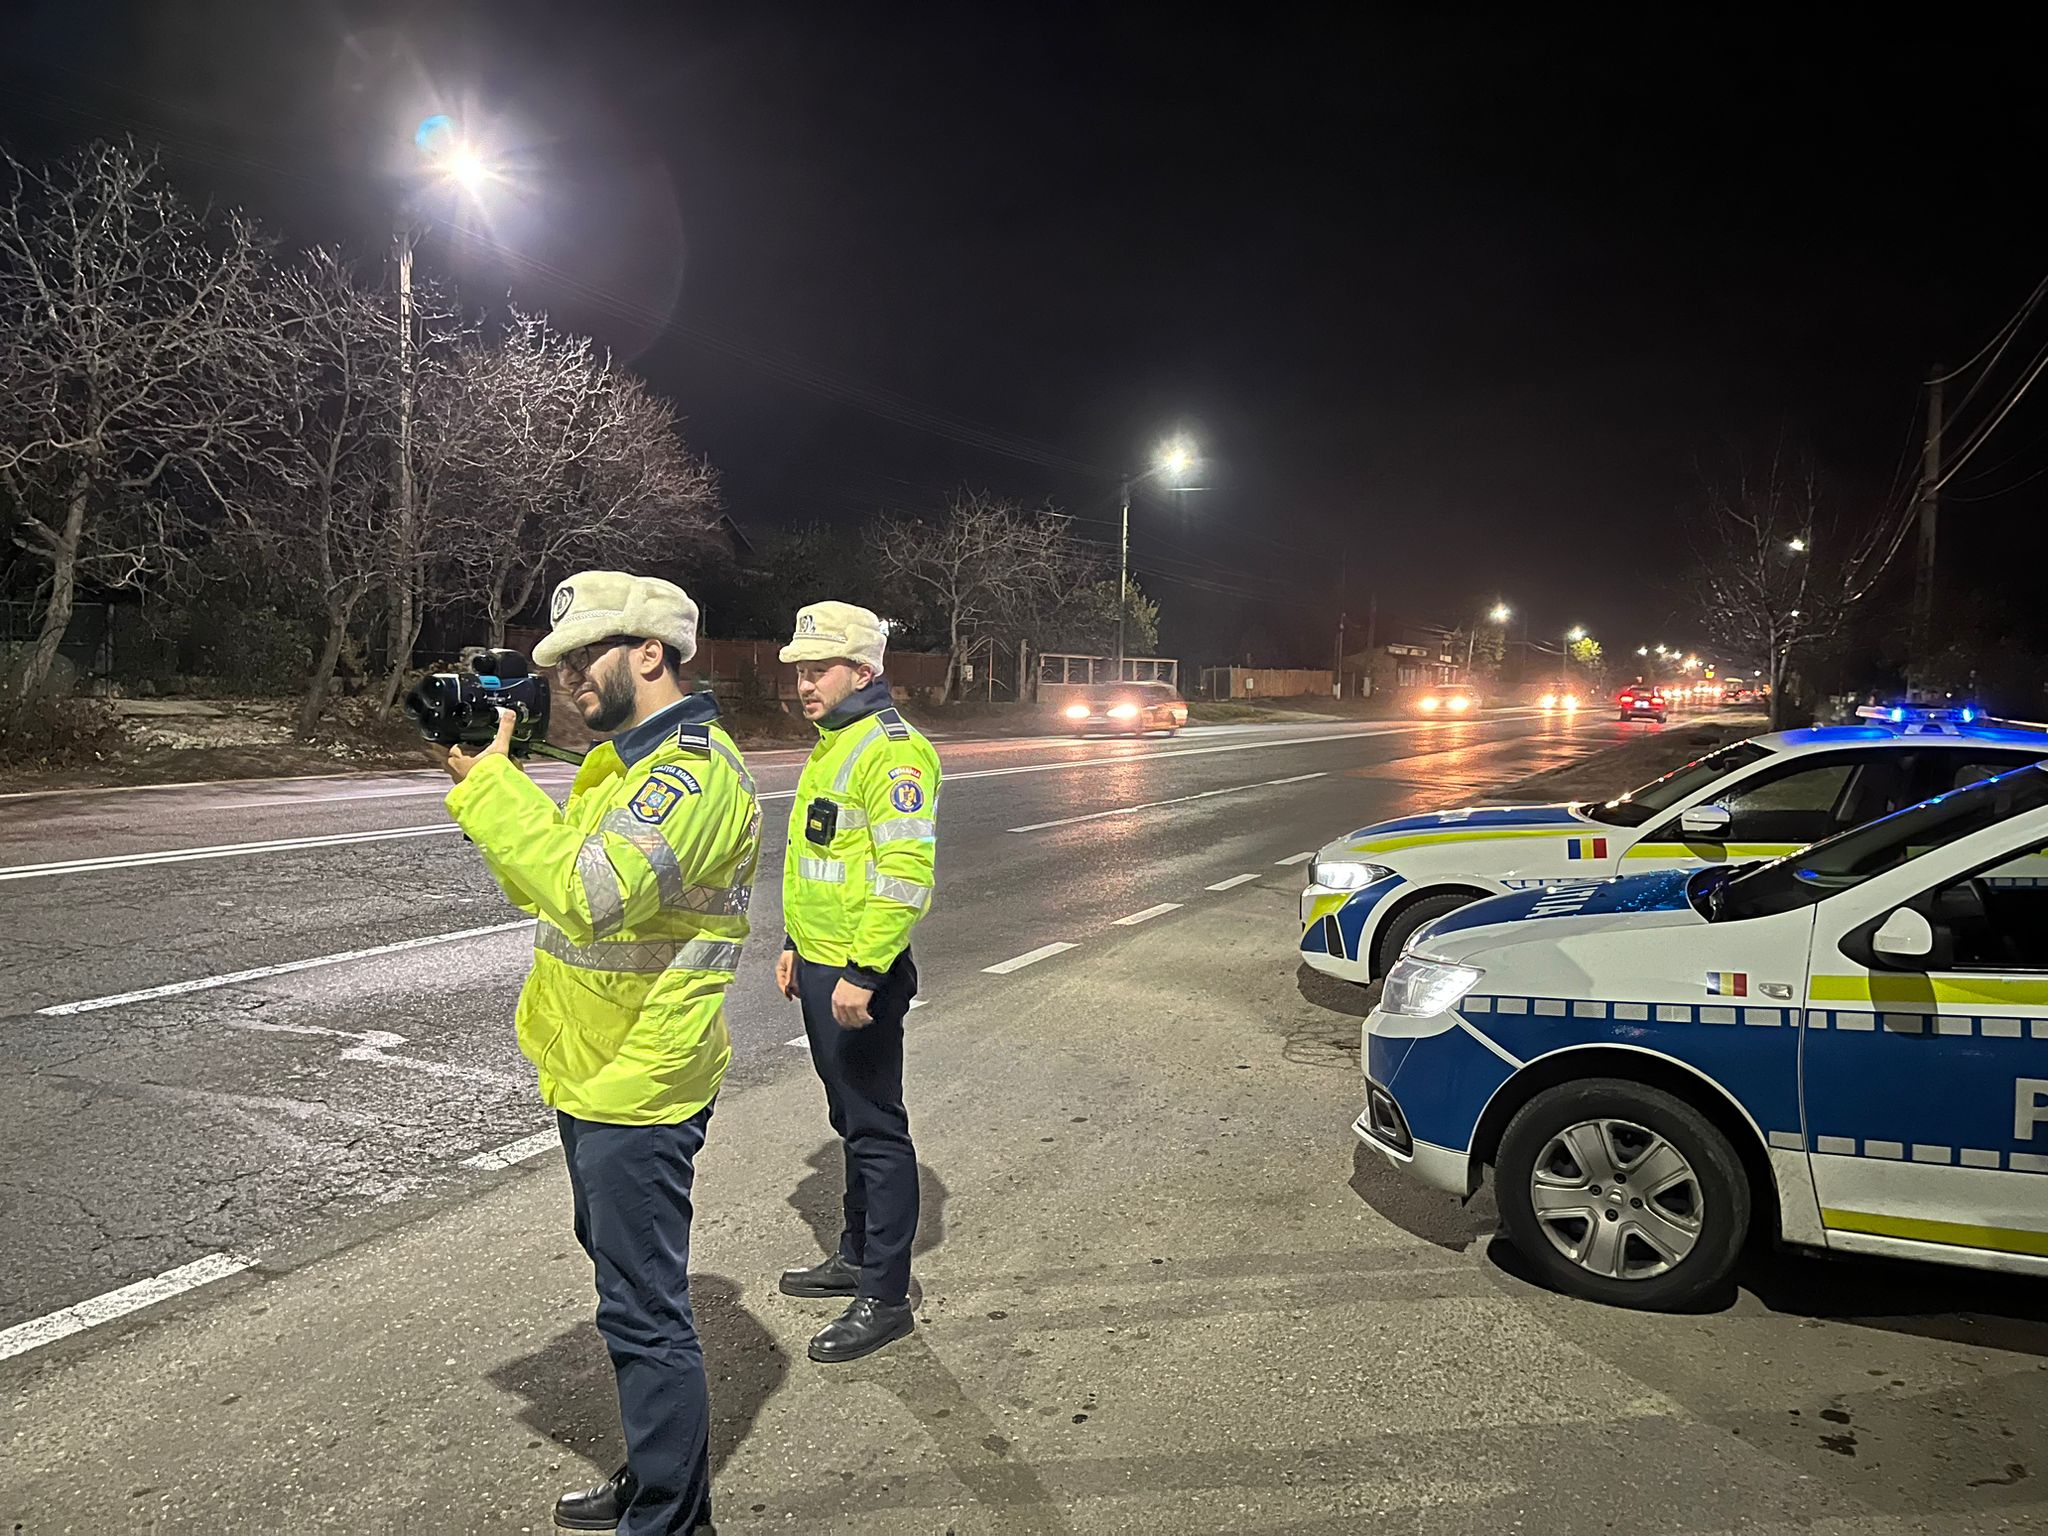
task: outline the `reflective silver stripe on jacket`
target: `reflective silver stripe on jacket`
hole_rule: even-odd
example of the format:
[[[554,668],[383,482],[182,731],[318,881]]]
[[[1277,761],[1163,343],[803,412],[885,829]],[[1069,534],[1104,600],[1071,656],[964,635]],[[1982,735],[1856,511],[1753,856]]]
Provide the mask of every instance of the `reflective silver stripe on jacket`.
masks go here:
[[[757,797],[756,784],[740,756],[730,747],[713,736],[709,741],[710,748],[724,759],[738,776],[745,791],[749,797]]]
[[[838,827],[842,830],[857,829],[865,829],[869,824],[866,810],[857,805],[846,804],[839,807]]]
[[[872,841],[877,845],[908,840],[936,840],[936,822],[933,818],[913,817],[902,817],[877,823],[873,830]]]
[[[606,855],[602,834],[593,833],[585,838],[577,854],[576,864],[594,934],[601,939],[617,932],[624,926],[625,906],[622,886]]]
[[[835,793],[844,793],[849,787],[854,767],[862,753],[885,733],[883,726],[878,722],[856,745],[843,762],[835,777],[832,787]]]
[[[931,887],[907,880],[878,874],[873,878],[872,887],[873,894],[908,905],[919,910],[925,909],[929,904],[933,893]]]
[[[536,928],[535,949],[579,969],[612,973],[649,974],[667,971],[736,971],[742,947],[739,942],[713,939],[624,941],[578,945],[552,925],[542,922]]]
[[[639,821],[630,811],[622,808],[607,812],[600,824],[600,830],[620,837],[636,848],[646,859],[655,875],[661,908],[669,912],[686,911],[717,915],[745,914],[751,905],[751,885],[744,872],[730,887],[687,885],[676,853],[657,829]]]
[[[844,884],[846,877],[846,865],[841,861],[800,857],[797,861],[797,871],[799,878],[825,883]]]

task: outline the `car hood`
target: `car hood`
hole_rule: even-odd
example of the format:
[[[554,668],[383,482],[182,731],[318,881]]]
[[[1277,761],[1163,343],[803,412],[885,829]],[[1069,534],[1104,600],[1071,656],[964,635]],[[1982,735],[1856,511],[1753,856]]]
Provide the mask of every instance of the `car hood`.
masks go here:
[[[1570,937],[1627,928],[1662,929],[1705,925],[1706,921],[1687,900],[1686,887],[1695,871],[1671,870],[1522,890],[1474,902],[1427,925],[1411,939],[1411,948],[1431,959],[1462,961],[1484,951],[1526,942],[1553,943]]]
[[[1380,851],[1368,845],[1411,837],[1433,843],[1456,841],[1458,833],[1509,830],[1569,829],[1589,825],[1588,819],[1575,813],[1571,805],[1468,807],[1384,821],[1356,829],[1333,841],[1324,851],[1329,858]]]

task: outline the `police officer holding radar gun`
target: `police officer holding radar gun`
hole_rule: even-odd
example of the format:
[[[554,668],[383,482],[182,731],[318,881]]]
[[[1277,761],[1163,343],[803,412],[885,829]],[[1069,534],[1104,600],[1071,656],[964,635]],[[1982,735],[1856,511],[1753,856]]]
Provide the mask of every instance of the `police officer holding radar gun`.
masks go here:
[[[919,1208],[918,1171],[903,1096],[904,1022],[918,984],[909,946],[911,930],[932,905],[940,765],[931,744],[899,715],[882,675],[885,635],[876,614],[851,604],[824,601],[799,610],[792,640],[779,659],[796,665],[799,702],[821,733],[801,776],[789,829],[784,882],[785,948],[777,963],[777,984],[785,997],[800,1000],[813,1062],[825,1088],[830,1122],[844,1144],[844,1227],[837,1251],[823,1263],[783,1273],[779,1288],[793,1297],[848,1297],[851,1306],[810,1341],[809,1357],[825,1363],[858,1360],[912,1331],[907,1285]]]
[[[444,764],[456,783],[446,803],[511,901],[538,919],[533,965],[516,1008],[519,1045],[536,1066],[541,1097],[554,1109],[572,1186],[575,1235],[595,1265],[599,1325],[615,1371],[627,1462],[608,1482],[557,1501],[555,1523],[576,1530],[619,1530],[629,1536],[695,1532],[711,1524],[707,1383],[686,1283],[695,1163],[731,1053],[722,1001],[738,964],[760,842],[756,789],[708,693],[685,693],[681,669],[695,653],[698,610],[681,588],[659,579],[595,570],[565,580],[552,594],[552,630],[533,652],[539,666],[554,666],[589,728],[613,735],[586,756],[562,809],[512,761],[514,715],[502,710],[497,740],[479,753],[448,750]]]

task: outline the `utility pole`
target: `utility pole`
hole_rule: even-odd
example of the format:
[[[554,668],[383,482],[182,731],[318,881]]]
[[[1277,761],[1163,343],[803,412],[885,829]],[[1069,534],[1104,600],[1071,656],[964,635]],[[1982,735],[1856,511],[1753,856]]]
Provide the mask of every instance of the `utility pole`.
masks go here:
[[[1129,587],[1128,566],[1129,524],[1131,497],[1131,478],[1125,475],[1122,483],[1120,549],[1120,567],[1116,651],[1116,679],[1119,683],[1124,680],[1126,645],[1126,613]]]
[[[1908,688],[1908,697],[1919,702],[1931,691],[1929,672],[1931,659],[1936,545],[1943,419],[1942,368],[1937,365],[1929,382],[1928,421],[1924,448],[1923,475],[1918,515],[1919,533],[1913,599]]]
[[[1376,590],[1369,594],[1369,601],[1367,635],[1365,648],[1366,656],[1366,679],[1365,686],[1366,696],[1370,696],[1373,689],[1373,663],[1376,645],[1377,595]]]
[[[417,543],[416,510],[412,455],[414,321],[413,282],[412,278],[414,231],[407,214],[401,210],[393,225],[393,250],[397,293],[398,389],[398,431],[395,466],[398,556],[399,562],[391,581],[390,632],[392,647],[383,703],[388,710],[395,702],[409,660],[409,648],[416,626],[414,573],[409,564]]]
[[[1339,613],[1337,627],[1335,658],[1333,673],[1333,697],[1341,699],[1343,695],[1343,668],[1347,614],[1345,605],[1348,597],[1348,550],[1340,555]]]

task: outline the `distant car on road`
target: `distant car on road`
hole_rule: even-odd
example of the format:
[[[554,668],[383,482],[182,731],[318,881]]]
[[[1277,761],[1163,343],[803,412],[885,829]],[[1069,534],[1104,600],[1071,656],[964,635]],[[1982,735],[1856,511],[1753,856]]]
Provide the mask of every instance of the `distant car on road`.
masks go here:
[[[1090,685],[1064,709],[1063,716],[1076,735],[1105,734],[1143,734],[1158,730],[1174,736],[1188,722],[1188,704],[1172,685],[1158,680]]]
[[[1582,706],[1582,698],[1576,690],[1562,687],[1544,692],[1538,700],[1539,706],[1546,713],[1564,712],[1569,713],[1575,712]]]
[[[1325,846],[1312,863],[1300,907],[1300,957],[1313,969],[1363,984],[1387,973],[1412,933],[1428,922],[1482,897],[1574,880],[1775,856],[1934,795],[2048,757],[2048,733],[1977,721],[1971,711],[1896,709],[1857,724],[1788,731],[1727,744],[1641,788],[1606,802],[1452,809],[1362,827]]]
[[[1638,718],[1647,718],[1663,724],[1667,719],[1667,707],[1665,695],[1662,689],[1653,685],[1638,684],[1623,689],[1617,696],[1619,719],[1623,721]]]
[[[1476,712],[1480,703],[1478,694],[1470,688],[1459,685],[1445,685],[1422,690],[1414,700],[1414,708],[1424,714],[1463,715]]]
[[[1364,1142],[1428,1185],[1465,1199],[1490,1166],[1504,1228],[1532,1269],[1560,1291],[1607,1304],[1658,1310],[1690,1307],[1724,1287],[1751,1232],[1831,1252],[1904,1258],[2048,1277],[2048,855],[2048,767],[2035,764],[1943,794],[1770,862],[1577,882],[1480,901],[1416,933],[1364,1027],[1365,1110],[1353,1128]]]

